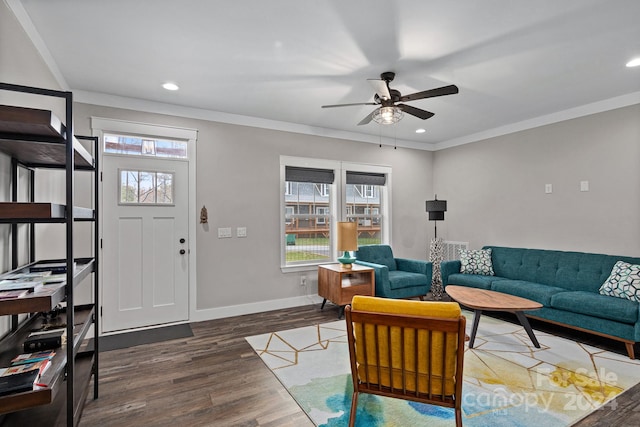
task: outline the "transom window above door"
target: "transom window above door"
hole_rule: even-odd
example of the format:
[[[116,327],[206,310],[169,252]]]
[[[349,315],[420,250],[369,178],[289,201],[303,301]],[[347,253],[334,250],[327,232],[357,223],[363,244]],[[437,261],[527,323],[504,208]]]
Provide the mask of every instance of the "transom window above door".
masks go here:
[[[132,156],[146,156],[166,158],[187,159],[187,141],[170,140],[126,135],[104,134],[104,152],[111,154],[122,154]]]

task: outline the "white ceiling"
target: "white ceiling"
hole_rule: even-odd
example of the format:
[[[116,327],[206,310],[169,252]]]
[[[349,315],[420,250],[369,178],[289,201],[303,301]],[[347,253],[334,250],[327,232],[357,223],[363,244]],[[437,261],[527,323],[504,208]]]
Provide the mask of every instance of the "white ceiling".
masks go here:
[[[398,0],[241,0],[231,1],[195,0],[6,0],[64,87],[75,92],[77,101],[135,108],[298,132],[388,143],[432,150],[521,129],[640,102],[640,67],[628,68],[624,64],[640,54],[640,0]],[[407,114],[396,126],[356,125],[376,107],[362,106],[322,109],[325,104],[371,102],[375,91],[366,80],[386,71],[395,71],[396,77],[390,86],[404,95],[451,84],[459,86],[460,94],[407,102],[413,106],[434,112],[436,116],[424,121]],[[173,93],[160,88],[165,81],[177,82],[181,89]],[[421,126],[426,133],[414,133]]]

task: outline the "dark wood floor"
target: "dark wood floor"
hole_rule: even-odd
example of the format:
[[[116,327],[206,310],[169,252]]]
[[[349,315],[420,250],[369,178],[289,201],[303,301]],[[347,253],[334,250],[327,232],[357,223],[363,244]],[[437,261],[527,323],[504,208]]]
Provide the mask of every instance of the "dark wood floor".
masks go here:
[[[329,305],[321,312],[319,304],[191,324],[194,336],[189,338],[144,345],[101,353],[99,400],[88,399],[80,423],[80,427],[107,426],[277,426],[306,427],[314,426],[244,339],[248,336],[336,320],[337,308]],[[640,385],[616,398],[617,408],[611,405],[594,413],[576,425],[582,427],[640,425]],[[624,345],[608,341],[600,341],[580,335],[579,338],[593,341],[589,343],[625,354]],[[532,322],[533,328],[551,332],[546,323]],[[571,335],[573,331],[561,330],[559,334]]]

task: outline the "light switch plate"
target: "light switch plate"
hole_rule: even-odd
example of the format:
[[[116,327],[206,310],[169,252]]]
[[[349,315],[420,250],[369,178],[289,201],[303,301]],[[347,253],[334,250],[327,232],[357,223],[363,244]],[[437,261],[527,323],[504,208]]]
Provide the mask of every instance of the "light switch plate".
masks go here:
[[[580,190],[581,192],[585,192],[589,191],[589,181],[581,181],[580,184]]]
[[[545,184],[545,194],[551,194],[553,190],[552,185],[553,184]]]
[[[247,228],[245,227],[237,227],[236,233],[237,237],[241,238],[243,237],[247,237]]]
[[[230,227],[226,227],[224,228],[218,228],[218,238],[231,238],[232,236],[232,232]]]

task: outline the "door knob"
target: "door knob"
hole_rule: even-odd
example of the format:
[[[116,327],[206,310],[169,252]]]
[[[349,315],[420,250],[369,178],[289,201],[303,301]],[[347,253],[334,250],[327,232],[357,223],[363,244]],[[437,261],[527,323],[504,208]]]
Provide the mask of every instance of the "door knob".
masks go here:
[[[182,238],[178,241],[182,244],[184,244],[186,240],[183,238]]]
[[[182,249],[178,252],[182,255],[183,255],[187,252],[183,249]]]

